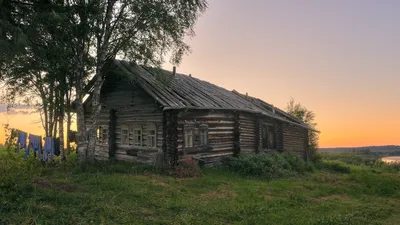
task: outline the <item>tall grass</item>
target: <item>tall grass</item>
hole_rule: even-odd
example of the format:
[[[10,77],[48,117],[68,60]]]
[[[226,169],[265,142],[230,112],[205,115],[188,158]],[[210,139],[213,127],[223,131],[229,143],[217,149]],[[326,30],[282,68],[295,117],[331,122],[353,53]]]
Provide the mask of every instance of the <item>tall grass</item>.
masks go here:
[[[202,175],[188,178],[180,175],[186,175],[190,165],[186,165],[175,174],[169,170],[145,165],[123,162],[101,162],[84,166],[74,163],[73,156],[64,163],[55,162],[43,164],[32,158],[24,161],[22,153],[11,152],[10,156],[3,154],[0,159],[0,224],[381,224],[398,224],[400,212],[398,205],[400,177],[395,173],[380,169],[350,165],[335,161],[326,162],[323,168],[317,167],[313,173],[308,173],[314,168],[294,155],[287,154],[277,155],[260,154],[240,157],[225,164],[225,168],[200,168]],[[349,173],[342,171],[342,167],[351,168]],[[269,179],[247,179],[255,176]]]
[[[242,155],[237,158],[233,157],[226,161],[224,165],[229,171],[236,172],[242,175],[250,177],[260,177],[270,179],[274,178],[294,176],[308,172],[313,170],[313,166],[310,164],[305,162],[296,155],[288,153],[280,154],[268,154],[263,153],[259,154],[254,154]]]

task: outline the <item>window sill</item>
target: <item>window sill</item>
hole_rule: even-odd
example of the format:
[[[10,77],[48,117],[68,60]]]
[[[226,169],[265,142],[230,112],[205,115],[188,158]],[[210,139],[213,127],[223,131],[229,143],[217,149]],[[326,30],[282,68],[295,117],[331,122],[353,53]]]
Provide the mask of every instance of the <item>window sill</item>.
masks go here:
[[[120,146],[116,147],[126,152],[127,154],[128,155],[137,156],[137,154],[139,151],[150,152],[158,152],[159,149],[157,148],[152,148],[140,146]]]
[[[264,148],[260,150],[263,151],[267,151],[278,152],[278,150],[276,149],[270,149]]]
[[[213,149],[211,148],[213,147],[207,146],[200,146],[196,147],[185,147],[184,150],[185,153],[192,153],[190,154],[196,153],[207,152]]]

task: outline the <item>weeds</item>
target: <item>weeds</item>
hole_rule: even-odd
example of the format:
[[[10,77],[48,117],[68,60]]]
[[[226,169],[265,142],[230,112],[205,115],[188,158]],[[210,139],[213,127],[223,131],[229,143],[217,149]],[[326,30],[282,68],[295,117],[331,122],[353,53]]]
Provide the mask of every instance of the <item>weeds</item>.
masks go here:
[[[181,162],[171,170],[170,174],[174,176],[182,178],[187,177],[197,177],[201,175],[201,171],[199,166],[198,161],[190,158],[188,158]]]
[[[332,172],[343,173],[350,173],[351,171],[350,167],[344,163],[340,161],[336,160],[325,160],[321,162],[317,164],[316,163],[317,168],[328,171]]]
[[[252,154],[239,156],[238,158],[232,158],[226,161],[224,165],[229,171],[236,172],[242,175],[252,177],[261,177],[269,179],[282,177],[286,177],[295,176],[309,171],[313,171],[313,165],[306,163],[296,155],[287,153],[283,154],[266,154],[263,153],[259,154]]]
[[[226,164],[224,168],[199,168],[195,161],[187,160],[174,170],[146,165],[123,162],[100,162],[84,166],[74,163],[74,154],[67,162],[44,165],[32,157],[25,161],[21,153],[13,153],[9,156],[0,154],[0,224],[162,224],[342,224],[397,224],[399,218],[400,178],[398,173],[376,166],[375,170],[369,167],[351,166],[341,163],[332,167],[332,162],[325,163],[322,171],[289,154],[275,155],[262,154],[234,159]],[[248,179],[243,176],[255,171],[261,171],[258,176],[276,179]],[[349,173],[343,172],[342,165],[351,168]],[[180,179],[188,176],[193,177],[189,179]],[[273,174],[275,170],[280,177]]]

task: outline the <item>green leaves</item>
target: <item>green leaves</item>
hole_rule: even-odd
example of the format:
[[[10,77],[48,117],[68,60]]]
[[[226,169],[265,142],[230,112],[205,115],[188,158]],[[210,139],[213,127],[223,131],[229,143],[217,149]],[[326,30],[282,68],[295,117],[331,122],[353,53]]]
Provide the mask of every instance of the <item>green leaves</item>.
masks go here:
[[[316,117],[315,113],[299,103],[296,103],[292,97],[286,107],[286,112],[307,124],[310,128],[315,129],[316,129],[317,124],[315,121],[315,117]],[[311,157],[313,161],[318,161],[322,158],[317,153],[318,149],[319,135],[318,133],[313,131],[309,131],[308,138],[309,136],[309,150],[311,154]]]

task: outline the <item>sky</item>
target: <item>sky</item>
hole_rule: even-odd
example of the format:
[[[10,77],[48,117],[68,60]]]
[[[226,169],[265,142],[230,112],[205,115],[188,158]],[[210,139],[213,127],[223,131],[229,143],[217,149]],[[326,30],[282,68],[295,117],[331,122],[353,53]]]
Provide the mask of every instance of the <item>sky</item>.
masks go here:
[[[398,24],[400,20],[400,1],[394,0],[337,0],[333,1],[307,0],[248,0],[208,0],[209,8],[198,20],[195,29],[196,37],[186,39],[192,50],[177,68],[177,72],[189,74],[200,79],[205,80],[230,90],[236,90],[262,99],[283,109],[291,97],[316,113],[316,120],[320,133],[320,147],[328,147],[400,144],[400,64],[400,28]],[[20,115],[27,120],[35,115]],[[173,66],[167,63],[163,67],[171,70]],[[4,115],[0,114],[3,121]]]

